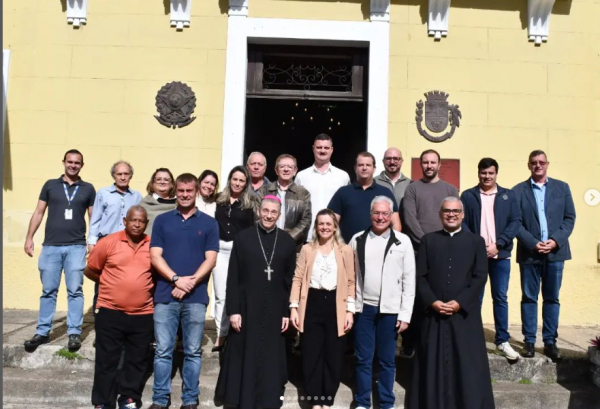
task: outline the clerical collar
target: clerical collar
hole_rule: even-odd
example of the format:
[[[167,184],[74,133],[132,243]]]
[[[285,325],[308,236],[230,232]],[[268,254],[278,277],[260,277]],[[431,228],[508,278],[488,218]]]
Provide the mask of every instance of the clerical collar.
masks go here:
[[[258,225],[262,230],[268,234],[269,233],[273,232],[277,227],[276,224],[272,229],[268,230],[259,222]]]
[[[451,237],[456,234],[460,232],[461,231],[461,227],[459,227],[456,231],[452,232],[449,231],[445,229],[443,230],[448,233]]]
[[[388,239],[389,238],[391,233],[391,229],[389,227],[385,232],[380,235],[378,235],[371,230],[369,232],[369,238],[374,239],[372,238],[379,237],[380,237],[384,239]]]

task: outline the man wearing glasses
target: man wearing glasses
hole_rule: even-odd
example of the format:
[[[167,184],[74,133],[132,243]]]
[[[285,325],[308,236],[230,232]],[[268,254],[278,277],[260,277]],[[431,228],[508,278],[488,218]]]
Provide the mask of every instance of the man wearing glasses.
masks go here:
[[[412,386],[407,407],[411,409],[454,408],[468,408],[491,409],[495,408],[481,313],[480,295],[486,285],[488,265],[485,242],[482,237],[462,229],[463,207],[459,198],[451,196],[442,200],[438,215],[443,229],[423,235],[417,259],[417,282],[415,310],[423,311],[421,338],[418,345],[412,377]]]
[[[393,193],[397,204],[401,209],[401,204],[407,187],[413,181],[401,172],[401,168],[403,163],[403,157],[401,151],[394,147],[390,147],[384,154],[383,163],[385,170],[374,178],[375,182],[380,185],[389,188]]]
[[[275,166],[275,171],[277,175],[277,181],[262,186],[258,193],[259,200],[268,195],[278,197],[281,201],[281,216],[277,221],[277,227],[289,233],[297,244],[297,250],[299,251],[301,247],[306,241],[309,228],[311,224],[311,197],[309,191],[293,182],[297,171],[297,165],[296,158],[288,154],[282,154],[277,158]]]
[[[529,154],[528,167],[531,173],[531,177],[513,188],[522,213],[522,225],[518,234],[517,261],[520,267],[522,296],[521,307],[522,330],[525,344],[520,354],[524,357],[529,358],[534,357],[537,325],[537,301],[541,286],[543,301],[542,315],[543,321],[543,330],[544,354],[555,361],[562,358],[556,344],[560,307],[559,296],[565,260],[572,259],[568,240],[573,230],[576,216],[575,209],[569,185],[559,180],[548,178],[547,173],[549,165],[546,154],[540,150],[535,150]]]

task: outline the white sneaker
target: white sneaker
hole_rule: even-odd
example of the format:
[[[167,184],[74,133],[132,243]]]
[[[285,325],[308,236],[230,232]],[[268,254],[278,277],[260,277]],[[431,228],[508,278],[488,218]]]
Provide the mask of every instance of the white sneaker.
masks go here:
[[[511,346],[508,342],[505,342],[501,344],[496,346],[496,350],[500,355],[505,356],[508,360],[512,361],[516,361],[519,359],[519,355]]]

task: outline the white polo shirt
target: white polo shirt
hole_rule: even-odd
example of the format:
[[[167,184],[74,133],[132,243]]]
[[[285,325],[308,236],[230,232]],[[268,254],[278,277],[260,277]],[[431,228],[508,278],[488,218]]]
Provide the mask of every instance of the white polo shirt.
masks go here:
[[[327,169],[322,173],[318,171],[314,164],[310,167],[299,172],[295,179],[295,183],[303,187],[309,191],[311,195],[311,204],[312,218],[307,240],[308,241],[312,240],[315,219],[318,212],[323,209],[327,208],[328,204],[335,193],[339,188],[348,185],[350,181],[349,175],[344,171],[334,166],[330,163]]]

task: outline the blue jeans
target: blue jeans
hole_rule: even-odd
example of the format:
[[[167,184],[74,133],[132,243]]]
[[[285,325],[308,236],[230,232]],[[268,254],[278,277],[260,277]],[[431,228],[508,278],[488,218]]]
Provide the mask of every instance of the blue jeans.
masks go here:
[[[171,390],[171,374],[175,339],[180,320],[182,325],[183,333],[184,358],[182,374],[183,381],[182,400],[184,405],[198,404],[199,388],[199,379],[201,367],[201,344],[205,322],[206,304],[194,303],[170,302],[172,303],[159,303],[155,305],[154,316],[154,323],[155,339],[157,344],[154,361],[154,368],[153,403],[163,406],[167,406]]]
[[[378,379],[377,383],[380,407],[384,409],[394,408],[395,398],[393,389],[395,374],[395,355],[397,335],[396,328],[397,314],[380,314],[378,307],[364,304],[362,313],[356,314],[354,332],[355,330],[356,372],[357,391],[355,396],[356,406],[371,407],[372,379],[372,366],[375,349],[377,347],[378,365]]]
[[[536,339],[537,323],[537,302],[541,283],[541,289],[543,301],[542,315],[543,321],[542,335],[544,344],[554,344],[558,336],[558,324],[560,308],[559,293],[561,287],[564,265],[564,261],[552,262],[545,260],[540,264],[520,264],[521,285],[522,293],[521,309],[522,329],[525,342],[535,343]]]
[[[40,308],[36,333],[43,336],[48,336],[52,328],[52,323],[56,308],[56,301],[61,279],[61,274],[64,269],[68,301],[67,334],[81,334],[81,329],[83,318],[84,301],[82,288],[83,282],[83,271],[86,265],[86,245],[71,245],[69,246],[43,246],[38,262],[42,287],[42,294],[40,298]]]
[[[488,265],[490,289],[493,302],[493,310],[496,334],[495,337],[495,344],[498,345],[509,341],[510,336],[508,332],[508,301],[507,294],[509,285],[510,271],[511,267],[509,259],[488,259]],[[483,300],[485,289],[481,293],[481,302]]]

